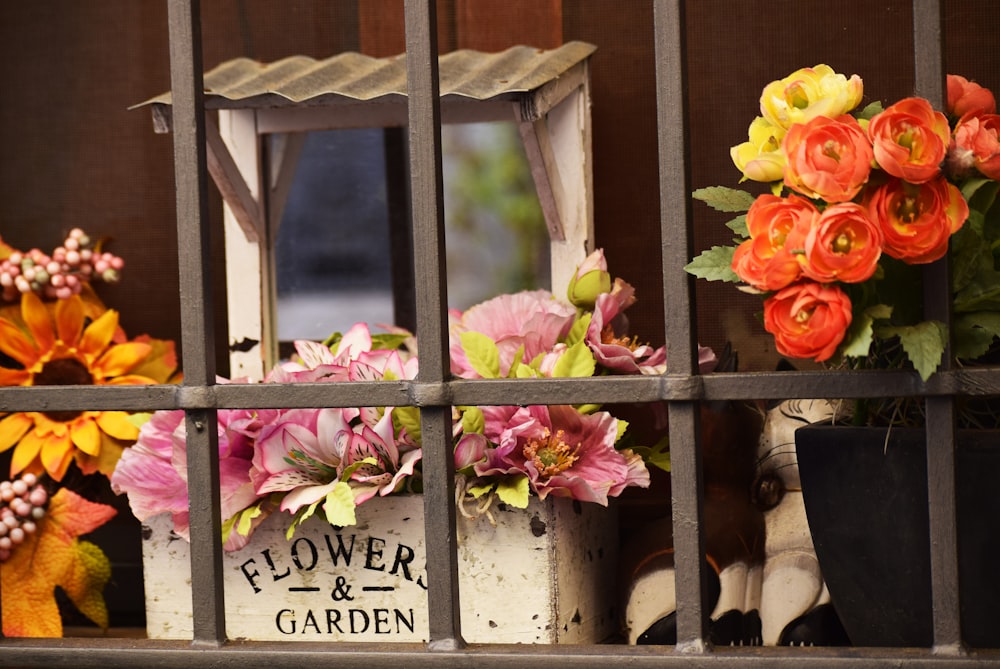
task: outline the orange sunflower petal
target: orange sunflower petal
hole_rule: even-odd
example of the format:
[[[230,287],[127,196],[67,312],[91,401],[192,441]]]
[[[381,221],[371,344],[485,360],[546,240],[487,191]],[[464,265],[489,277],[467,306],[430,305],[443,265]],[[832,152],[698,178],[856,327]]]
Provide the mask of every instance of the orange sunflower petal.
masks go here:
[[[45,440],[41,445],[40,458],[45,469],[54,480],[60,481],[66,473],[74,452],[73,444],[68,434],[59,437],[54,435]]]
[[[83,330],[84,320],[84,308],[80,297],[75,295],[69,298],[58,301],[55,310],[56,325],[59,339],[68,346],[74,346],[78,342]]]
[[[80,341],[79,349],[90,361],[97,357],[110,343],[118,325],[118,312],[114,310],[108,310],[88,326],[84,331]]]
[[[26,368],[30,368],[39,360],[40,352],[31,339],[26,336],[24,332],[13,323],[5,319],[0,319],[0,351],[14,359]]]
[[[32,379],[31,373],[25,370],[15,370],[0,368],[0,386],[13,386],[30,385],[28,382]]]
[[[48,310],[40,298],[32,292],[23,293],[21,307],[22,317],[40,351],[50,350],[55,345],[55,333],[53,329],[52,319]]]
[[[71,423],[70,432],[72,443],[81,451],[89,455],[95,456],[99,453],[101,445],[101,431],[94,419],[82,416]]]
[[[139,435],[139,429],[128,420],[128,413],[121,411],[103,411],[96,418],[98,426],[103,431],[114,438],[127,441],[135,441]]]
[[[149,344],[138,342],[130,342],[111,346],[97,361],[93,366],[92,371],[102,378],[115,377],[123,374],[133,368],[151,352],[152,348]]]
[[[33,430],[27,432],[18,443],[14,450],[12,458],[10,472],[12,477],[29,468],[36,459],[41,449],[43,442],[43,438],[39,437]]]
[[[151,385],[161,383],[155,379],[146,376],[134,374],[128,374],[108,379],[106,380],[104,385]]]
[[[0,420],[0,452],[4,452],[19,441],[34,424],[34,420],[27,414],[18,412],[11,414]]]

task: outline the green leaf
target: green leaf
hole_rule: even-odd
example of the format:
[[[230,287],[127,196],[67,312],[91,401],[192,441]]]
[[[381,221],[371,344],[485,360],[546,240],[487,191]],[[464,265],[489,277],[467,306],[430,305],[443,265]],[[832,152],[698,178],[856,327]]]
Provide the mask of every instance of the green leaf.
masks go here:
[[[518,369],[522,364],[522,360],[525,353],[525,346],[523,343],[515,353],[512,359],[510,368],[507,375],[508,378],[516,378]]]
[[[501,501],[511,506],[518,508],[526,508],[528,504],[529,494],[529,484],[527,476],[522,475],[518,476],[505,477],[497,482],[497,494]]]
[[[461,419],[463,434],[476,433],[480,434],[484,433],[485,427],[485,419],[482,410],[478,407],[464,407]]]
[[[393,407],[392,418],[397,434],[403,429],[419,444],[421,444],[421,429],[419,408],[413,406]]]
[[[874,101],[862,109],[856,116],[859,120],[869,120],[884,110],[881,101]]]
[[[741,238],[749,238],[750,236],[747,224],[747,218],[745,214],[733,219],[726,223],[726,226]]]
[[[576,377],[586,377],[593,376],[596,366],[596,362],[592,352],[584,341],[580,341],[567,349],[558,359],[553,368],[552,376],[557,378]]]
[[[1000,312],[976,312],[957,316],[953,324],[954,341],[953,341],[955,357],[965,360],[974,360],[987,352],[992,344],[995,337],[1000,336]]]
[[[937,321],[925,321],[913,326],[887,326],[878,330],[878,336],[885,338],[898,336],[901,344],[907,356],[925,382],[937,369],[941,362],[947,339],[947,333],[944,324]]]
[[[529,365],[522,364],[517,367],[515,374],[516,378],[537,378],[541,376],[540,373]]]
[[[649,465],[655,466],[667,472],[671,472],[671,463],[669,449],[669,438],[665,436],[651,447],[643,446],[637,447],[633,447],[633,451],[641,456],[645,462]]]
[[[480,498],[484,495],[489,493],[496,488],[496,482],[491,482],[486,484],[470,486],[466,487],[466,492],[476,499]]]
[[[615,444],[623,437],[629,426],[629,422],[618,418],[616,428],[617,430],[615,440]]]
[[[349,484],[339,480],[325,498],[324,508],[327,521],[334,526],[343,527],[355,525],[357,521],[355,511],[356,507],[353,492]]]
[[[286,532],[286,540],[291,540],[297,527],[313,515],[320,502],[318,501],[310,505],[300,508],[299,510],[295,515]]]
[[[859,315],[855,317],[841,345],[843,355],[849,357],[868,357],[874,337],[873,325],[876,320],[886,320],[891,317],[892,309],[889,305],[880,304],[867,308]]]
[[[146,412],[140,412],[138,413],[129,414],[125,417],[127,421],[137,428],[141,428],[145,423],[149,421],[152,416],[152,413]]]
[[[371,335],[372,343],[372,350],[395,350],[401,347],[406,340],[410,336],[409,334],[389,333],[380,333]]]
[[[463,350],[472,368],[483,378],[500,378],[500,366],[499,351],[495,342],[487,336],[475,331],[467,331],[460,334],[460,339]]]
[[[584,340],[592,318],[592,313],[588,312],[583,312],[574,321],[567,335],[565,343],[570,347],[577,343]]]
[[[755,201],[755,197],[745,191],[721,186],[714,186],[695,190],[692,194],[693,198],[700,200],[716,210],[726,212],[746,212]]]
[[[708,250],[704,251],[684,267],[685,271],[699,278],[712,281],[740,282],[739,278],[731,268],[735,247],[714,246]]]

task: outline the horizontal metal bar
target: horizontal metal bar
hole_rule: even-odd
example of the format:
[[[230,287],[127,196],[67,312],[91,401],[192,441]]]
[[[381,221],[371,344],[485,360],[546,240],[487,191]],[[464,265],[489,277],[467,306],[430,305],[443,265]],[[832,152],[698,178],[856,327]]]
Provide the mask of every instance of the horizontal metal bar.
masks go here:
[[[1000,657],[1000,651],[978,651],[966,656],[942,656],[929,649],[895,648],[747,647],[737,648],[727,647],[696,654],[685,653],[668,646],[577,645],[469,645],[460,652],[432,651],[415,644],[285,643],[230,642],[218,648],[193,648],[188,641],[89,639],[4,639],[0,646],[0,662],[7,666],[79,669],[132,669],[139,666],[154,669],[242,668],[260,666],[264,657],[268,669],[345,669],[379,667],[385,669],[444,669],[474,666],[484,669],[519,669],[526,666],[555,666],[573,669],[606,669],[610,662],[621,661],[633,668],[696,668],[745,669],[749,667],[774,668],[848,669],[862,666],[868,669],[926,668],[930,669],[996,667]]]
[[[978,368],[939,372],[923,383],[913,371],[821,371],[649,376],[612,376],[554,379],[511,379],[461,380],[424,382],[415,380],[337,383],[229,384],[201,387],[166,385],[134,386],[49,386],[0,388],[0,411],[97,410],[151,411],[164,409],[383,406],[510,405],[645,402],[739,399],[854,398],[941,396],[973,397],[1000,396],[1000,368]]]

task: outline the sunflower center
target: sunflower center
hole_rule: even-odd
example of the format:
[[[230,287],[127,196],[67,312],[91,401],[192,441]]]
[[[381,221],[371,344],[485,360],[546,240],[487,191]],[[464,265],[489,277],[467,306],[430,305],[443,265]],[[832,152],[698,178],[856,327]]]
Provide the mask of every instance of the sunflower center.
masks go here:
[[[71,358],[58,358],[45,363],[41,371],[35,374],[33,380],[33,385],[93,385],[93,378],[86,366],[78,360]],[[81,412],[75,411],[63,411],[59,412],[42,412],[53,421],[67,422],[79,416]]]
[[[564,430],[558,430],[553,436],[547,428],[540,439],[532,439],[524,446],[523,451],[525,458],[533,463],[541,477],[548,478],[557,474],[571,467],[580,458],[576,454],[581,444],[570,446],[565,440],[565,434]]]

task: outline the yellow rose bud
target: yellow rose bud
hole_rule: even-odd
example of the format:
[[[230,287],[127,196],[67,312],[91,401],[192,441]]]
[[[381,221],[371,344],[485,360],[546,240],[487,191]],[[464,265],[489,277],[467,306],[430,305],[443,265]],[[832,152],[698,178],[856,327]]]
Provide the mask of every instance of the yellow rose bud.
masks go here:
[[[782,79],[772,82],[765,87],[760,98],[761,113],[770,123],[786,130],[796,123],[805,123],[818,116],[834,118],[850,111],[860,103],[863,93],[863,83],[859,75],[852,75],[849,79],[826,65],[821,64],[811,68],[803,68]]]
[[[757,117],[750,125],[748,132],[749,141],[732,147],[730,151],[733,162],[744,175],[745,179],[761,182],[771,182],[783,179],[785,162],[784,155],[781,150],[781,140],[785,133],[784,129],[774,126],[762,117]]]

